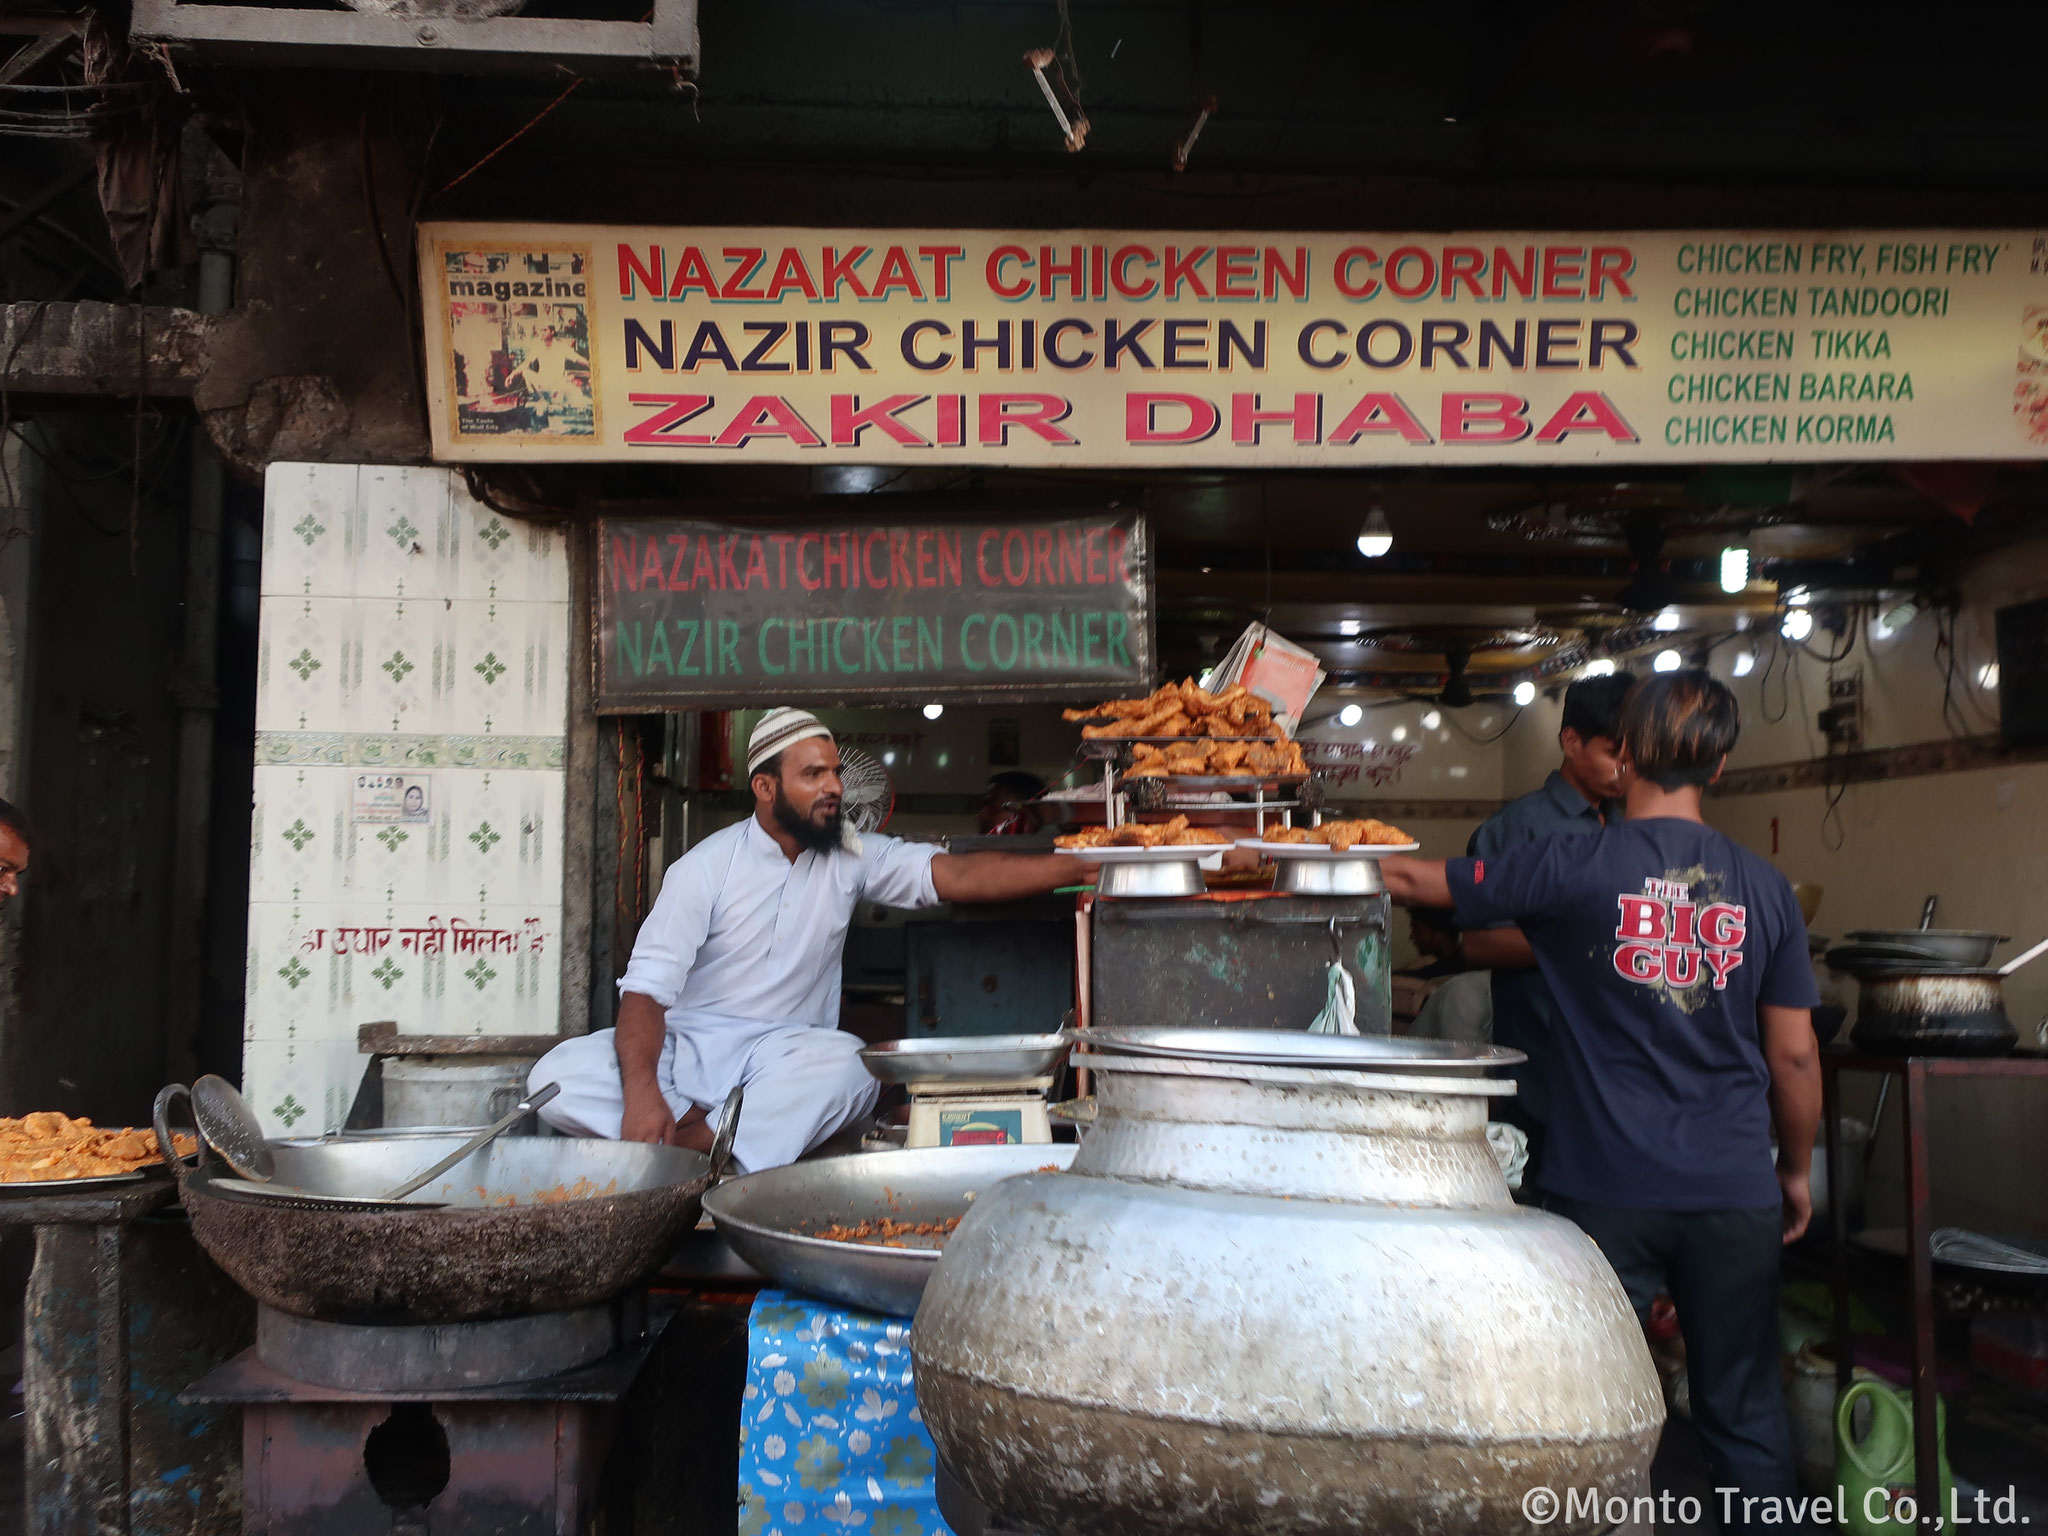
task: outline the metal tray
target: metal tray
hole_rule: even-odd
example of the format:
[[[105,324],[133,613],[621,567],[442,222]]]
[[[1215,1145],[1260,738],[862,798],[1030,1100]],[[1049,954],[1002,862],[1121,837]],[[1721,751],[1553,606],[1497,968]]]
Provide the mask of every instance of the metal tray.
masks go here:
[[[1527,1059],[1524,1053],[1506,1048],[1455,1041],[1415,1040],[1403,1037],[1318,1035],[1282,1030],[1246,1030],[1165,1026],[1094,1027],[1074,1032],[1073,1041],[1093,1052],[1252,1065],[1398,1073],[1476,1075],[1491,1067],[1514,1065]]]
[[[1056,1071],[1071,1045],[1063,1033],[1023,1035],[924,1037],[881,1042],[861,1050],[859,1054],[873,1076],[884,1083],[897,1084],[955,1081],[1004,1081],[1043,1077]]]
[[[1393,845],[1381,844],[1356,844],[1348,849],[1338,849],[1319,843],[1274,843],[1256,839],[1240,839],[1237,846],[1250,848],[1275,862],[1294,860],[1316,861],[1370,859],[1415,853],[1420,848],[1419,841]]]
[[[144,1178],[149,1170],[140,1169],[119,1174],[32,1181],[19,1181],[0,1183],[0,1197],[12,1193],[33,1193],[40,1194],[84,1188],[136,1182]]]
[[[1187,862],[1203,863],[1208,867],[1220,867],[1220,860],[1232,845],[1225,842],[1152,847],[1136,846],[1115,846],[1055,849],[1057,853],[1101,864],[1145,864]]]
[[[1134,745],[1146,745],[1164,748],[1179,743],[1195,741],[1221,743],[1255,743],[1274,744],[1277,739],[1266,735],[1232,737],[1184,736],[1131,736],[1084,738],[1079,744],[1082,757],[1098,761],[1113,755],[1122,748]]]
[[[938,1148],[868,1153],[804,1161],[731,1179],[707,1192],[703,1203],[719,1232],[743,1261],[783,1285],[845,1305],[897,1316],[911,1316],[940,1257],[938,1248],[894,1248],[810,1236],[826,1226],[881,1217],[929,1222],[965,1215],[976,1196],[1004,1178],[1070,1165],[1077,1149],[1071,1144]]]

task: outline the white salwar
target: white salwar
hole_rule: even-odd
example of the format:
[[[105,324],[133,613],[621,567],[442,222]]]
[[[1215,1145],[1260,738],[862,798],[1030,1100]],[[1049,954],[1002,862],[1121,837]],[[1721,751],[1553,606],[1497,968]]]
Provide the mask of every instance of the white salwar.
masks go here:
[[[699,1105],[714,1114],[734,1086],[746,1089],[733,1159],[742,1171],[784,1165],[873,1110],[880,1089],[857,1056],[861,1041],[837,1029],[841,958],[847,929],[861,900],[902,908],[937,905],[930,867],[936,849],[870,833],[825,854],[805,851],[792,863],[753,817],[708,837],[668,870],[653,910],[642,926],[619,991],[646,995],[665,1010],[667,1032],[656,1073],[661,1090],[676,1117]],[[564,1134],[618,1139],[625,1110],[613,1030],[567,1040],[534,1065],[529,1090],[557,1082],[561,1093],[539,1113]]]

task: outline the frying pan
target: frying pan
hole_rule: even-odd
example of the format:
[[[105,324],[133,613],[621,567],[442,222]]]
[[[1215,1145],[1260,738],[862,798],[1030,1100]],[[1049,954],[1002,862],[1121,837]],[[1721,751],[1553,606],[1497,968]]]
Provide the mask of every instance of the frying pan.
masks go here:
[[[712,1156],[668,1146],[574,1138],[500,1138],[458,1164],[421,1194],[436,1206],[329,1207],[243,1195],[233,1174],[202,1149],[193,1162],[168,1155],[196,1240],[232,1279],[257,1300],[297,1316],[352,1323],[442,1323],[517,1316],[592,1305],[649,1279],[700,1215],[703,1195],[728,1155],[740,1104],[737,1091],[723,1108]],[[341,1196],[376,1194],[467,1139],[454,1136],[270,1142],[277,1182],[314,1193]],[[156,1117],[158,1140],[169,1153],[168,1089]]]

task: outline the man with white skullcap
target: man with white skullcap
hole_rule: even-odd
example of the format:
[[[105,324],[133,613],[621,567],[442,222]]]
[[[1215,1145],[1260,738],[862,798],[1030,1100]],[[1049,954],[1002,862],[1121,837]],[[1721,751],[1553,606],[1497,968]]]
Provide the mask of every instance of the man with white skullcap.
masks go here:
[[[705,839],[668,870],[621,982],[617,1028],[565,1041],[534,1066],[530,1089],[559,1082],[562,1092],[539,1113],[567,1134],[710,1148],[708,1119],[735,1085],[746,1089],[733,1158],[743,1171],[785,1164],[873,1111],[879,1087],[858,1058],[859,1039],[838,1029],[841,954],[851,918],[860,901],[915,908],[947,901],[1005,901],[1046,893],[1080,875],[1072,859],[1057,855],[949,854],[874,833],[855,835],[841,820],[840,756],[828,727],[806,711],[778,707],[751,732],[746,761],[755,812]]]

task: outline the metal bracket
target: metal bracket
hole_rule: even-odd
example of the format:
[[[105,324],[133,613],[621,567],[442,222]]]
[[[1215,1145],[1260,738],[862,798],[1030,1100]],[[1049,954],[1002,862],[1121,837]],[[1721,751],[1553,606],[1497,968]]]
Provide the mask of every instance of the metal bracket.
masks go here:
[[[700,47],[697,0],[655,0],[648,21],[508,16],[478,19],[404,17],[284,6],[194,4],[183,0],[133,0],[131,35],[137,41],[164,44],[191,58],[231,65],[555,73],[563,66],[579,74],[641,66],[674,70],[679,78],[696,79]]]

